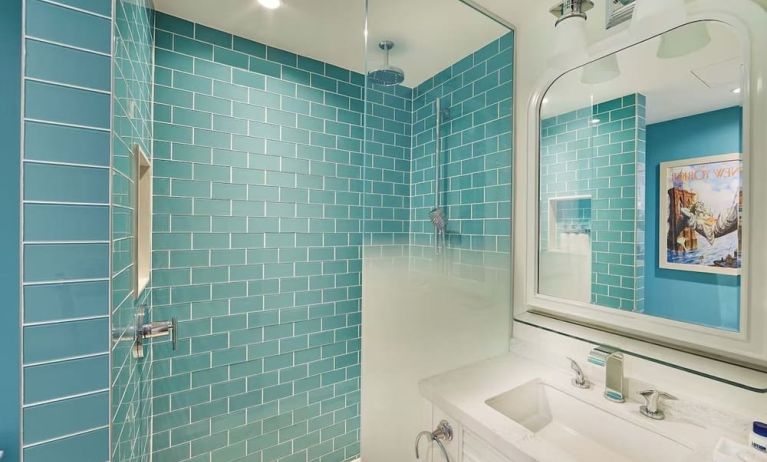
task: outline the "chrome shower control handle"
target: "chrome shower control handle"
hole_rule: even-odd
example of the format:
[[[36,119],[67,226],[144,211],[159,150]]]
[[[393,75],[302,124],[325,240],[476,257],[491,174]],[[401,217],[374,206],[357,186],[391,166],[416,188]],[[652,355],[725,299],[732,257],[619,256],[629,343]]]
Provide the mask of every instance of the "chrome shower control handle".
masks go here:
[[[645,416],[655,420],[661,420],[665,419],[665,414],[662,409],[660,409],[661,400],[677,400],[677,398],[667,393],[652,389],[639,392],[640,395],[644,397],[646,403],[640,407],[640,413]]]
[[[167,336],[171,337],[172,349],[176,352],[178,344],[178,324],[177,320],[174,316],[170,321],[159,321],[142,324],[137,326],[136,331],[136,337],[133,352],[134,358],[144,358],[144,343],[145,339]]]
[[[427,431],[423,431],[418,434],[415,443],[415,451],[416,459],[420,459],[419,446],[421,438],[425,436],[432,442],[436,442],[440,449],[446,462],[450,462],[448,454],[442,442],[443,441],[452,441],[453,437],[453,430],[451,425],[446,420],[442,420],[434,431],[431,432]]]

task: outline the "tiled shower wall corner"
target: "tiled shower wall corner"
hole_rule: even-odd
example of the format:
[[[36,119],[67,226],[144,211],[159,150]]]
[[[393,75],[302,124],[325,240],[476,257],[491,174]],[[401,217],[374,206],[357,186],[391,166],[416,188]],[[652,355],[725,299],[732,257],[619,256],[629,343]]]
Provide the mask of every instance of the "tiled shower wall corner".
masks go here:
[[[638,229],[637,225],[643,222],[643,209],[637,199],[643,196],[643,191],[637,191],[644,185],[645,143],[645,96],[633,94],[542,120],[541,149],[541,250],[548,250],[548,201],[554,197],[591,196],[591,218],[592,276],[591,302],[599,305],[628,310],[641,310],[643,305],[644,249],[643,229]]]
[[[115,4],[114,26],[113,81],[112,183],[111,208],[112,240],[111,299],[113,343],[112,350],[112,393],[111,397],[112,433],[111,461],[115,462],[132,461],[150,461],[151,407],[151,349],[146,348],[146,356],[140,360],[133,359],[132,354],[137,307],[145,307],[148,316],[151,312],[150,288],[146,289],[137,297],[134,291],[135,268],[134,264],[136,191],[135,187],[136,175],[135,145],[139,147],[151,158],[153,69],[153,25],[154,13],[151,0],[117,0]]]
[[[111,54],[112,2],[91,2],[26,0],[24,4],[26,22],[24,41],[25,52],[22,173],[23,183],[23,343],[22,347],[23,381],[23,454],[25,462],[47,462],[55,460],[102,461],[109,459],[109,215]]]
[[[396,246],[408,244],[410,239],[410,205],[412,122],[412,89],[402,86],[385,87],[368,83],[367,96],[365,151],[366,162],[363,176],[366,187],[364,199],[365,213],[363,224],[366,245]]]
[[[465,275],[479,277],[476,267],[488,265],[498,268],[509,268],[508,255],[510,251],[512,118],[513,32],[509,32],[434,76],[414,89],[411,202],[411,245],[428,253],[434,237],[429,214],[435,204],[435,101],[438,97],[446,110],[442,125],[443,150],[441,154],[440,202],[445,209],[448,222],[447,235],[450,247],[458,253],[456,261],[468,265]]]
[[[155,121],[155,222],[153,261],[154,319],[179,318],[179,350],[173,353],[168,342],[154,343],[154,456],[156,461],[208,460],[304,460],[341,461],[355,458],[359,451],[359,390],[360,258],[362,203],[363,76],[343,69],[158,13],[156,23]]]

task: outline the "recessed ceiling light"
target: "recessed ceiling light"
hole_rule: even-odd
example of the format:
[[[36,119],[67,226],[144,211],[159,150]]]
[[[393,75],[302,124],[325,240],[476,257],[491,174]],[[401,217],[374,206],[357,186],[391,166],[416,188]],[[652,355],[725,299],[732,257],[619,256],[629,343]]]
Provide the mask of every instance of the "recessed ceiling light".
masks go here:
[[[742,88],[736,88],[732,90],[732,93],[736,94],[740,94],[742,90],[740,89]]]
[[[279,0],[258,0],[259,4],[266,8],[271,9],[276,9],[280,7],[283,1]]]

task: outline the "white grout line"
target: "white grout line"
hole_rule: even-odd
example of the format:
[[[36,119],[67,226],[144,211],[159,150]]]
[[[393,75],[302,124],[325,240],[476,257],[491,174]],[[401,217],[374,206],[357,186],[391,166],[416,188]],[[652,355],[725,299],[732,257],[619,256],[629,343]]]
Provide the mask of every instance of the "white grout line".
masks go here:
[[[81,435],[100,430],[105,429],[109,429],[109,425],[100,426],[92,428],[77,432],[55,437],[55,438],[48,439],[29,444],[23,445],[23,449],[31,448],[34,447],[49,443],[66,439],[72,437]]]
[[[55,0],[40,0],[42,2],[61,7],[66,9],[75,11],[79,12],[104,19],[112,21],[112,17],[84,9],[72,6],[72,5],[62,3]]]
[[[59,397],[52,399],[40,401],[39,402],[27,403],[22,405],[23,408],[30,408],[59,402],[66,401],[72,399],[95,395],[104,393],[109,391],[109,387],[104,389],[101,389],[70,395]]]
[[[87,87],[49,80],[26,76],[25,78],[27,81],[65,88],[74,89],[106,95],[111,95],[110,91],[88,87]]]

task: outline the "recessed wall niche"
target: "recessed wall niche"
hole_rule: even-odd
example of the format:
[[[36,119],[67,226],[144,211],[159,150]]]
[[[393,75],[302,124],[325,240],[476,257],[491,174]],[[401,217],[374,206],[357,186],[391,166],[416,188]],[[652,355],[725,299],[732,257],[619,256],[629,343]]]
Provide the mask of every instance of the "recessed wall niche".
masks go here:
[[[152,165],[147,155],[139,145],[135,145],[133,149],[134,158],[136,163],[135,202],[134,235],[135,239],[134,254],[135,275],[134,288],[134,297],[138,298],[149,283],[151,270],[152,226]]]

